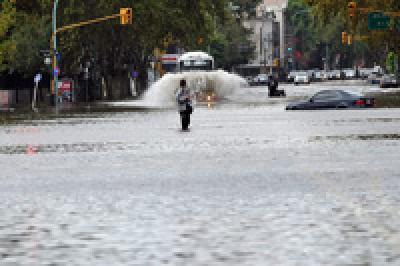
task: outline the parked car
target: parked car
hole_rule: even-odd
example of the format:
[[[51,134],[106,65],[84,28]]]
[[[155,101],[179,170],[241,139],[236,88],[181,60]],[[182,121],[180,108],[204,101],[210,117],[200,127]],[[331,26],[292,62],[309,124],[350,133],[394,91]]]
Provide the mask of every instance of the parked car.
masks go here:
[[[341,70],[333,70],[332,75],[334,80],[339,80],[345,77],[344,76],[344,75]]]
[[[294,79],[294,83],[295,85],[304,84],[310,84],[310,79],[307,72],[300,72],[296,73],[296,75]]]
[[[393,74],[388,74],[383,76],[380,81],[380,87],[383,88],[395,88],[399,87],[399,84],[397,83],[396,76]]]
[[[318,70],[308,70],[306,71],[309,78],[310,83],[311,82],[315,81],[315,72]]]
[[[289,72],[287,79],[287,82],[294,82],[294,80],[296,76],[300,71],[293,71]]]
[[[328,79],[328,76],[327,72],[323,71],[316,71],[315,74],[315,80],[318,81],[324,81]]]
[[[344,69],[343,72],[346,79],[352,79],[356,78],[356,70],[352,69]]]
[[[249,85],[250,84],[251,85],[253,81],[253,77],[251,76],[246,76],[245,78]]]
[[[366,79],[370,76],[369,75],[373,73],[373,69],[371,68],[362,68],[359,70],[359,74],[362,79]]]
[[[332,70],[328,72],[327,75],[329,80],[336,80],[340,79],[341,75],[341,72],[338,70]]]
[[[341,90],[325,90],[319,92],[309,99],[310,100],[291,103],[287,105],[286,110],[302,110],[323,109],[348,108],[360,108],[375,107],[375,98],[369,97],[359,94],[352,93]]]
[[[253,80],[253,84],[256,85],[268,85],[268,75],[266,74],[260,74],[256,76]]]
[[[371,84],[380,84],[381,82],[381,80],[383,76],[384,75],[377,72],[375,72],[371,73],[368,77],[368,82]]]

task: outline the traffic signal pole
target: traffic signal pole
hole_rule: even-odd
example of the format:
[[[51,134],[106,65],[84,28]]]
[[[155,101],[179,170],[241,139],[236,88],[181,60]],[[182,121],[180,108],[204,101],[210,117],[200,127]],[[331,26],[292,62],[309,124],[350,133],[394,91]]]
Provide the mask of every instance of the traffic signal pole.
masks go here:
[[[112,15],[111,15],[103,17],[77,23],[65,26],[60,28],[56,30],[56,34],[62,32],[76,28],[81,27],[92,24],[101,22],[112,19],[116,18],[121,17],[121,14],[114,14]]]
[[[400,46],[398,43],[397,53],[395,65],[396,73],[396,82],[399,87],[400,85]]]

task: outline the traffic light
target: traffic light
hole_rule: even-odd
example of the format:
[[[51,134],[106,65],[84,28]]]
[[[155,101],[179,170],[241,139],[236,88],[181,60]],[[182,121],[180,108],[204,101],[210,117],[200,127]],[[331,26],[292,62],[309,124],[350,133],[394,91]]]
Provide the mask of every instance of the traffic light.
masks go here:
[[[132,24],[133,20],[133,13],[132,8],[127,8],[126,15],[127,19],[127,23],[130,24]]]
[[[348,42],[348,37],[347,32],[342,32],[342,44],[347,44]]]
[[[132,8],[121,8],[120,11],[120,21],[121,25],[123,25],[132,24],[133,18],[133,13]]]
[[[348,10],[349,16],[350,18],[354,18],[356,14],[357,3],[353,1],[351,2],[349,2],[348,5]]]
[[[274,58],[273,64],[275,67],[279,67],[280,65],[280,60],[276,58],[275,60]]]
[[[348,36],[348,45],[352,45],[353,43],[353,36],[354,35],[350,34]]]

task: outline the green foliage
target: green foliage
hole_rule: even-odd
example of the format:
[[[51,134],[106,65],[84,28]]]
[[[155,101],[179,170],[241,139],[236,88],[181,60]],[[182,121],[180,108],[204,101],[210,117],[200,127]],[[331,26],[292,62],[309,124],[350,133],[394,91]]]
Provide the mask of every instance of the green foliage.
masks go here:
[[[394,74],[397,68],[396,64],[397,64],[398,57],[396,53],[392,52],[389,52],[386,59],[386,69],[389,73]]]
[[[312,52],[316,49],[317,43],[321,41],[320,37],[320,33],[316,26],[316,22],[312,15],[312,11],[306,4],[303,0],[293,0],[288,2],[288,7],[287,11],[288,21],[289,25],[294,36],[295,44],[294,42],[295,50],[301,51],[303,55],[303,59],[298,63],[300,68],[307,68]]]
[[[392,50],[399,50],[398,44],[400,41],[400,36],[393,26],[392,30],[384,31],[370,31],[368,28],[368,16],[366,13],[358,12],[355,18],[350,18],[348,11],[348,0],[320,0],[311,2],[313,13],[319,23],[319,27],[323,36],[326,33],[330,32],[330,37],[325,40],[336,40],[340,38],[340,32],[335,33],[335,28],[341,30],[349,32],[356,36],[369,36],[368,40],[362,42],[356,41],[354,48],[353,48],[357,57],[362,57],[367,58],[368,61],[376,61],[384,64],[384,57],[380,56],[385,52],[386,47]],[[382,11],[400,11],[400,1],[396,0],[366,0],[364,1],[356,1],[359,7]]]
[[[57,49],[61,55],[60,67],[62,74],[70,75],[82,73],[82,68],[87,62],[91,62],[91,73],[99,77],[105,77],[108,82],[117,77],[126,77],[127,73],[133,66],[139,71],[141,80],[146,80],[145,76],[149,58],[153,54],[154,48],[164,48],[164,39],[168,36],[172,36],[176,44],[189,50],[199,49],[209,50],[216,56],[219,67],[229,68],[233,65],[244,62],[249,53],[240,48],[249,46],[247,39],[248,34],[229,8],[227,0],[117,0],[113,1],[105,0],[70,0],[59,2],[57,13],[57,28],[75,23],[119,13],[119,9],[123,7],[133,7],[133,25],[120,25],[119,19],[112,20],[58,33],[57,37],[58,45]],[[43,56],[39,50],[49,50],[52,27],[52,16],[53,0],[4,0],[1,5],[0,16],[0,70],[18,71],[27,75],[32,75],[40,69],[50,71],[49,67],[43,65]],[[238,0],[245,10],[252,9],[259,0]],[[199,46],[198,41],[200,37],[204,39],[204,43]]]
[[[10,34],[11,29],[15,26],[16,20],[16,9],[14,3],[10,0],[6,0],[1,4],[0,17],[0,71],[5,71],[8,67],[8,63],[12,60],[15,50],[16,46],[15,41],[11,38]]]
[[[217,67],[226,69],[230,70],[233,66],[241,64],[246,64],[250,58],[253,54],[254,47],[252,47],[252,43],[250,42],[248,37],[251,33],[242,26],[242,21],[234,16],[228,17],[223,25],[218,25],[216,34],[212,37],[210,47],[210,53],[214,56],[216,63]]]

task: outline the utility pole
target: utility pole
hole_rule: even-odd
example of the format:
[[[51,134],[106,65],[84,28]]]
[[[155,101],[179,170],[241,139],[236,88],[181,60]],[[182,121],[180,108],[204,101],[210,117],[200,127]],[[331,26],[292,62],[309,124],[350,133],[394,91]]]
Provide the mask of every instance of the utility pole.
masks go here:
[[[395,57],[395,62],[396,78],[396,83],[399,87],[400,85],[400,62],[399,58],[400,54],[400,47],[396,50],[398,51],[396,56]]]
[[[89,81],[89,64],[87,61],[86,64],[84,71],[85,88],[85,102],[88,103],[89,99],[89,83],[88,85]]]
[[[265,46],[264,48],[264,69],[265,75],[267,72],[267,50]]]
[[[59,68],[58,69],[57,54],[57,35],[56,37],[57,31],[57,9],[59,0],[54,0],[53,13],[53,27],[52,31],[53,51],[53,67],[52,72],[54,80],[53,80],[52,84],[53,88],[52,92],[54,92],[54,100],[56,108],[57,110],[58,104],[58,74],[60,73],[57,73]]]
[[[326,67],[325,71],[329,71],[330,67],[330,59],[329,50],[329,46],[327,42],[326,45],[326,62],[325,60]]]

